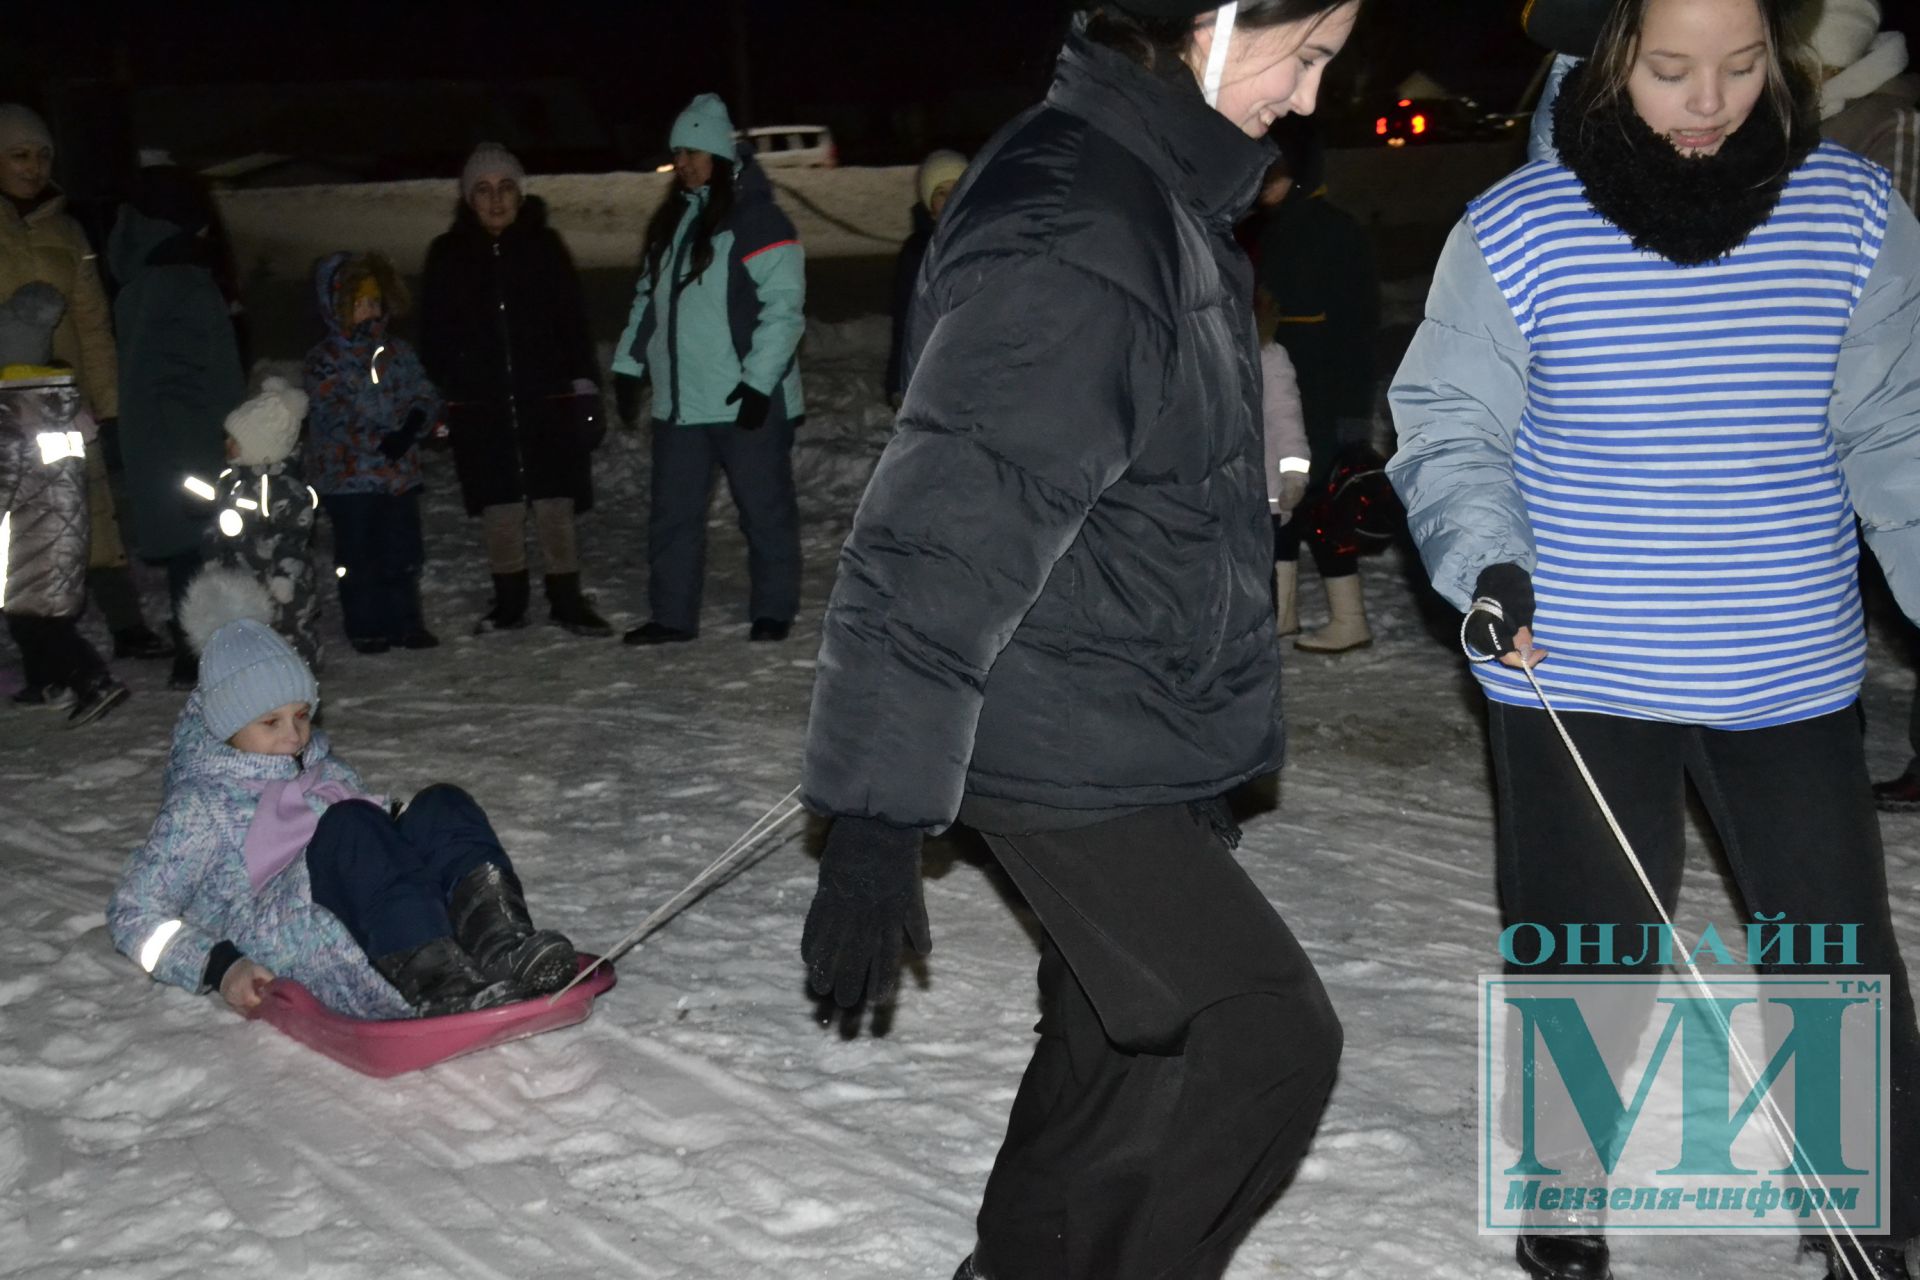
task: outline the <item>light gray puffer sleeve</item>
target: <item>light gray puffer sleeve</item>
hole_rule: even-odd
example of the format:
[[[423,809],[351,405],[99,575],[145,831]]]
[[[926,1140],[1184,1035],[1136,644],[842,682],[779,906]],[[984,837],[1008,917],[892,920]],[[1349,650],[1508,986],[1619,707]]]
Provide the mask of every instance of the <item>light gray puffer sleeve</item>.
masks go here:
[[[1511,562],[1531,572],[1536,562],[1533,536],[1512,466],[1514,435],[1525,402],[1529,347],[1465,219],[1452,232],[1440,258],[1426,305],[1426,316],[1394,378],[1388,397],[1397,429],[1398,450],[1386,469],[1407,510],[1411,531],[1436,589],[1458,608],[1468,609],[1477,575],[1489,565]]]
[[[1920,225],[1901,200],[1891,199],[1887,233],[1843,341],[1829,419],[1856,514],[1901,608],[1910,619],[1920,622]]]

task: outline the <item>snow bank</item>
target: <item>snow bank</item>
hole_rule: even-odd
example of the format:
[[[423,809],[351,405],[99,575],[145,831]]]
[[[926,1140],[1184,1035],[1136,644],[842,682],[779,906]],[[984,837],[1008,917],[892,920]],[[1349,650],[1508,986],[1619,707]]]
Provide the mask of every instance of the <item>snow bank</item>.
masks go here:
[[[345,244],[381,252],[406,274],[420,271],[429,242],[449,226],[457,199],[457,186],[449,180],[406,181],[224,191],[218,197],[242,274],[304,272],[305,265]],[[770,173],[781,206],[793,220],[811,257],[891,255],[909,232],[915,170],[911,167],[778,170]],[[646,221],[666,193],[671,174],[618,173],[599,175],[533,175],[526,188],[548,203],[551,223],[562,233],[580,268],[631,268],[637,263]]]

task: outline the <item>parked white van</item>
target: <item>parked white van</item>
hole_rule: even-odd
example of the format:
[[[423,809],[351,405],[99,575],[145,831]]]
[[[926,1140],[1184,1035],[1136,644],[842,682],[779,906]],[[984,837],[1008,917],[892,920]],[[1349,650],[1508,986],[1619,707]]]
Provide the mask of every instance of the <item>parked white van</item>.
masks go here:
[[[738,134],[739,139],[752,143],[761,166],[769,168],[792,167],[838,167],[838,154],[830,129],[820,125],[771,125],[754,127]]]

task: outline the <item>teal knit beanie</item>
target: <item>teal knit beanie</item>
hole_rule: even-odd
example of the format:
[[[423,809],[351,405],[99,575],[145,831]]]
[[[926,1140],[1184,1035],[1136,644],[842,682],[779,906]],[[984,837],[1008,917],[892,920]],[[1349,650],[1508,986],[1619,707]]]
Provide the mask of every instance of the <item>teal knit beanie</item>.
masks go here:
[[[316,709],[318,701],[318,683],[301,657],[271,628],[253,619],[243,618],[220,627],[207,642],[200,658],[198,690],[202,717],[213,736],[224,741],[257,718],[284,705],[303,702]]]
[[[676,119],[670,133],[669,144],[671,148],[697,150],[730,160],[737,154],[733,125],[726,105],[717,94],[707,93],[695,97]]]

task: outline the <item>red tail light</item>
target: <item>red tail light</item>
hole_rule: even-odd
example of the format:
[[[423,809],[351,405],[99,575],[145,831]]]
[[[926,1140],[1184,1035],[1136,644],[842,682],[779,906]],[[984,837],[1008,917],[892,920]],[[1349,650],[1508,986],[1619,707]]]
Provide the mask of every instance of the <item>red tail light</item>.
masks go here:
[[[1376,121],[1376,135],[1385,135],[1388,131],[1388,120],[1384,117],[1379,117]]]
[[[1426,116],[1417,114],[1412,117],[1411,124],[1411,131],[1416,135],[1425,133],[1427,126]]]

